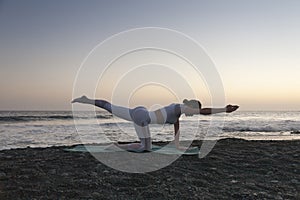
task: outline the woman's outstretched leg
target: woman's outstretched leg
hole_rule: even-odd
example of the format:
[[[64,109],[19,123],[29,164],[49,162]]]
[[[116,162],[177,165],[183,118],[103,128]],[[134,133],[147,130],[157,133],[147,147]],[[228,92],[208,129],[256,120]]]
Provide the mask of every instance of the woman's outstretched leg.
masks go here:
[[[130,113],[130,109],[125,107],[119,106],[114,105],[105,100],[95,99],[97,100],[90,99],[85,96],[82,96],[82,97],[74,99],[72,102],[73,103],[79,103],[90,104],[101,108],[111,113],[117,117],[121,118],[125,120],[132,121],[132,119]]]
[[[111,104],[108,102],[104,100],[96,100],[90,99],[85,96],[82,96],[82,97],[74,99],[72,102],[73,103],[79,103],[95,105],[96,106],[104,109],[111,113],[112,113]]]

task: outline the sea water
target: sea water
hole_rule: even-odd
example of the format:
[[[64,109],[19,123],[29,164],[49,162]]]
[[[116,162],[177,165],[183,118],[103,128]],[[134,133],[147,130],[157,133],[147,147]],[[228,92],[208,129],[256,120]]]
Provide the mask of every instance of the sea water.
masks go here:
[[[31,147],[42,147],[66,145],[71,145],[83,143],[95,143],[130,142],[138,140],[132,123],[115,117],[109,113],[104,111],[100,111],[96,113],[89,114],[83,113],[75,118],[71,111],[0,111],[0,150],[5,149]],[[224,138],[240,138],[250,140],[287,140],[300,139],[300,112],[267,112],[263,111],[255,112],[238,111],[230,114],[221,114],[206,116],[181,117],[180,122],[180,140],[210,139],[217,140]],[[153,141],[173,141],[174,129],[173,125],[154,125],[150,124],[150,129]]]

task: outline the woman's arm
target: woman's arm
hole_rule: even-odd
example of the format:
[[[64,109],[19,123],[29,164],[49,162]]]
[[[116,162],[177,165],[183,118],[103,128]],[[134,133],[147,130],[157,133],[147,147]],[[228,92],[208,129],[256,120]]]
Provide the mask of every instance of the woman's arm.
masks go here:
[[[207,115],[221,113],[226,112],[226,108],[204,108],[200,110],[200,114],[203,115]]]
[[[204,108],[200,110],[200,114],[205,115],[215,114],[220,113],[227,112],[225,113],[230,113],[238,109],[240,107],[236,105],[229,105],[231,104],[228,105],[224,108]]]
[[[240,107],[236,105],[228,105],[224,108],[203,108],[199,110],[199,109],[192,108],[188,107],[185,108],[184,112],[186,115],[187,116],[191,116],[195,114],[207,115],[220,113],[227,112],[225,113],[230,113],[238,109]]]
[[[187,150],[186,149],[186,147],[180,147],[179,141],[180,135],[179,122],[179,118],[176,123],[174,125],[174,132],[175,130],[174,135],[174,141],[176,148],[177,149],[183,151]]]
[[[176,123],[174,125],[174,140],[176,148],[179,148],[179,138],[180,134],[179,125],[179,118]]]

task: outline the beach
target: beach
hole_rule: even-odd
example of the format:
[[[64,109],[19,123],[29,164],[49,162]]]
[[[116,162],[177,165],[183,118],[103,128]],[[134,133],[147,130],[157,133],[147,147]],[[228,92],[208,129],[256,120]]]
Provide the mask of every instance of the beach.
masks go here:
[[[5,150],[0,151],[0,199],[265,199],[300,199],[300,140],[278,141],[250,141],[238,139],[223,139],[218,141],[214,148],[207,156],[201,159],[197,156],[182,156],[170,165],[157,171],[142,174],[121,172],[104,165],[87,152],[64,152],[65,146],[42,148],[29,148]],[[192,146],[201,146],[201,141],[194,141]],[[161,146],[165,143],[156,143]]]

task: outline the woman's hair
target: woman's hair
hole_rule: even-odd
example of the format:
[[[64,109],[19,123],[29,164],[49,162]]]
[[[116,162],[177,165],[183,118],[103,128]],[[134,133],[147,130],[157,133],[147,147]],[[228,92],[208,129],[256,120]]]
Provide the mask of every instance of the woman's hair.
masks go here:
[[[183,102],[186,106],[188,106],[192,108],[197,108],[201,109],[201,105],[202,106],[200,102],[200,101],[192,99],[193,100],[190,100],[184,99]]]

